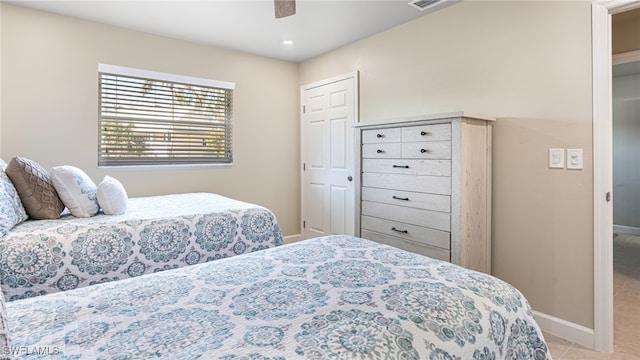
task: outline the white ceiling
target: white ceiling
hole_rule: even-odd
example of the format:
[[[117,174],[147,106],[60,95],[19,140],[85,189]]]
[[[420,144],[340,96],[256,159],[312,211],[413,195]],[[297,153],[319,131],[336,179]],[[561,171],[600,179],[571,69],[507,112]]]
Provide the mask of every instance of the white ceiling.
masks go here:
[[[297,0],[295,15],[275,20],[273,0],[140,0],[136,1],[110,0],[97,1],[59,0],[4,0],[10,3],[18,5],[175,38],[237,50],[263,56],[295,62],[303,61],[355,41],[415,19],[435,10],[451,4],[456,1],[446,2],[426,11],[420,11],[408,4],[408,0]],[[282,44],[283,40],[293,40],[293,45]]]

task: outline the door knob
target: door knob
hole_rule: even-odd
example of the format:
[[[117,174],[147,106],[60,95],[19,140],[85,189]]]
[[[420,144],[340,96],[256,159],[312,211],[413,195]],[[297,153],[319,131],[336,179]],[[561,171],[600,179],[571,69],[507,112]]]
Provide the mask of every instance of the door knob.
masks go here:
[[[352,176],[348,176],[347,179],[350,183],[353,179],[353,177]]]

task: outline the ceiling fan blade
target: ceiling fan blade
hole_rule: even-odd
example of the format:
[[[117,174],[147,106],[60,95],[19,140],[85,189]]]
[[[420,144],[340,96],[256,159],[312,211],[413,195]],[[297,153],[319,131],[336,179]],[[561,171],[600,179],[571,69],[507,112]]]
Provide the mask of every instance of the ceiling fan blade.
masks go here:
[[[296,13],[296,7],[295,0],[274,0],[275,16],[277,18],[287,17]]]

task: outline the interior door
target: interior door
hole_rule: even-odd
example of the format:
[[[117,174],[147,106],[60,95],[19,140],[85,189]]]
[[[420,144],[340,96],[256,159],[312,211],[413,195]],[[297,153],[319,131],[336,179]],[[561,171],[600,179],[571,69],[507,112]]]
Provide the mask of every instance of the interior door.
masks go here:
[[[301,147],[302,169],[302,237],[307,238],[335,234],[355,235],[355,215],[356,191],[359,180],[355,173],[355,132],[352,126],[357,119],[357,73],[352,73],[302,87],[301,96],[303,108],[301,129],[302,133]]]

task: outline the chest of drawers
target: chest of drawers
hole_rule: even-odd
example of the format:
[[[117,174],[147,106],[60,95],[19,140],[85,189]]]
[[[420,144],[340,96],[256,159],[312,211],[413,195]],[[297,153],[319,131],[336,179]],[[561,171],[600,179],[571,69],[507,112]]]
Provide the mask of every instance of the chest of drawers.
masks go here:
[[[361,237],[454,263],[490,274],[491,253],[491,149],[492,123],[495,119],[470,115],[462,112],[430,115],[379,122],[362,122],[357,124],[360,147],[359,166],[361,172],[359,208],[359,228]]]

